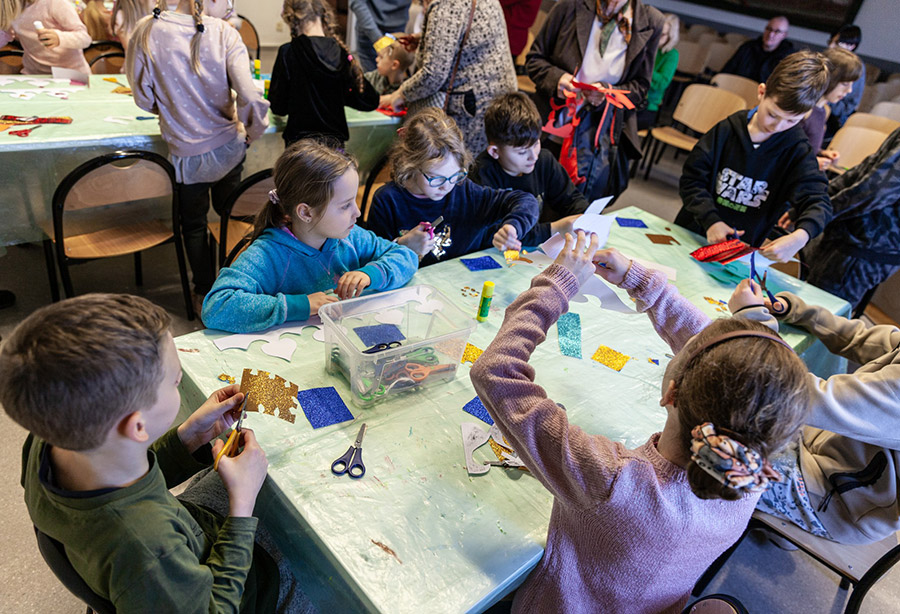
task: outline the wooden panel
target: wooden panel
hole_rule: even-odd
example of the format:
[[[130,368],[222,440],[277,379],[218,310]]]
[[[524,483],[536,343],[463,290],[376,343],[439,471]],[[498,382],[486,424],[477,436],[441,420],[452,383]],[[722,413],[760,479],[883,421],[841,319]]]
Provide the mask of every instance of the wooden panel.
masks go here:
[[[168,174],[159,165],[143,160],[127,160],[120,164],[115,163],[105,165],[89,173],[79,180],[67,196],[64,207],[68,211],[167,197],[171,197],[172,187]]]
[[[87,234],[66,237],[64,241],[66,255],[71,258],[80,258],[85,259],[118,256],[144,250],[164,242],[173,236],[171,228],[162,221],[151,221],[131,225],[105,229]]]

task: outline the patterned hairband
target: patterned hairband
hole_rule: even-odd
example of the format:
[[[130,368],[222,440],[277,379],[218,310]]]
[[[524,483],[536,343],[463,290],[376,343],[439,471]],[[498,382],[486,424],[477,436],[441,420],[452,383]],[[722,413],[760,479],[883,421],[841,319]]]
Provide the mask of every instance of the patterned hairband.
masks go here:
[[[268,192],[268,197],[270,202],[277,205],[280,204],[280,200],[277,193],[276,189],[273,189]]]
[[[721,483],[736,490],[743,490],[754,493],[764,491],[771,486],[770,481],[780,482],[783,476],[766,461],[762,459],[759,453],[728,436],[717,434],[715,427],[710,421],[695,427],[691,432],[693,439],[691,443],[692,460],[702,469]]]

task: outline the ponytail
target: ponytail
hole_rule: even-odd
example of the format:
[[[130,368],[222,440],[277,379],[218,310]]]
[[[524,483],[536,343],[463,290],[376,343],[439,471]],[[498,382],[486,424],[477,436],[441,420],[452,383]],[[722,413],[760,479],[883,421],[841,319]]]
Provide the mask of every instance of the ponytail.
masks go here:
[[[192,10],[192,16],[194,20],[196,31],[192,38],[191,45],[191,62],[194,72],[199,75],[200,71],[199,53],[200,47],[200,40],[205,28],[202,20],[203,6],[203,0],[193,0],[191,4]]]
[[[140,49],[152,60],[152,55],[149,44],[150,30],[163,11],[167,10],[167,0],[157,0],[151,16],[146,17],[139,21],[132,38]],[[200,46],[200,38],[205,29],[202,19],[203,5],[203,0],[192,0],[191,9],[191,15],[194,21],[196,31],[191,40],[191,62],[192,68],[199,76],[200,68],[199,56]],[[133,62],[133,54],[126,52],[128,62]]]

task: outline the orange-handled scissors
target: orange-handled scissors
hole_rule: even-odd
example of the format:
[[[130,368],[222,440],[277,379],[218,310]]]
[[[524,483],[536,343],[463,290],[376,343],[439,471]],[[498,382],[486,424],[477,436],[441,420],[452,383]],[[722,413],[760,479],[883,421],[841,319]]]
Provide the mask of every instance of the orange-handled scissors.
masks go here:
[[[232,457],[236,456],[238,452],[240,435],[242,423],[245,415],[245,408],[250,394],[246,394],[242,403],[240,416],[233,429],[222,448],[215,457],[213,469],[217,471],[220,460],[225,455]]]
[[[455,364],[439,364],[431,366],[412,362],[410,362],[405,365],[405,370],[411,379],[418,383],[424,380],[432,374],[430,373],[451,370],[455,368]]]

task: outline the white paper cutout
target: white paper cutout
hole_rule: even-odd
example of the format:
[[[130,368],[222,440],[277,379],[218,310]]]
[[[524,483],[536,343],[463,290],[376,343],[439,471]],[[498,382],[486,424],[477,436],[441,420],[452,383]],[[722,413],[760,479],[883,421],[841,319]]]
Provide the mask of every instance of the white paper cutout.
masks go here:
[[[323,327],[320,327],[314,332],[313,337],[314,340],[324,343],[325,341],[325,332]]]
[[[13,92],[9,94],[13,99],[29,100],[33,98],[34,94],[30,92],[26,91],[16,91],[18,92]]]
[[[320,329],[322,327],[321,320],[318,316],[314,316],[308,320],[301,322],[292,322],[255,333],[244,333],[231,335],[215,340],[214,345],[221,351],[228,349],[238,349],[247,350],[254,341],[268,341],[267,345],[263,346],[264,353],[289,361],[296,348],[296,342],[289,354],[285,354],[286,344],[277,343],[283,333],[301,334],[303,329],[310,326]]]
[[[600,214],[611,201],[613,198],[613,196],[608,196],[606,197],[598,198],[592,202],[584,213],[587,214]]]
[[[88,87],[90,86],[90,73],[83,73],[77,70],[53,66],[51,70],[54,79],[65,79],[71,82],[75,82],[83,84]]]
[[[261,348],[262,352],[268,355],[289,361],[297,347],[295,340],[285,338],[272,341],[265,345]]]
[[[374,319],[379,322],[385,324],[389,324],[400,325],[403,321],[404,315],[403,311],[397,310],[388,310],[390,311],[381,312],[375,315]]]
[[[104,118],[105,122],[127,125],[132,118],[127,116],[108,116]]]
[[[602,308],[622,313],[635,313],[635,310],[628,306],[604,280],[595,274],[583,284],[578,293],[572,298],[571,302],[583,303],[587,301],[586,295],[594,295],[600,300]],[[539,252],[532,252],[527,255],[534,264],[548,266],[554,262],[555,256],[551,258],[546,254]],[[561,246],[557,251],[561,251]],[[545,248],[542,244],[541,249]]]
[[[468,473],[474,475],[480,475],[489,472],[491,466],[477,463],[473,458],[473,454],[476,449],[487,442],[490,437],[490,433],[483,430],[479,425],[469,422],[465,422],[461,424],[461,429],[466,466]]]
[[[433,299],[418,305],[415,307],[416,311],[423,313],[429,314],[435,311],[443,309],[444,304],[441,300]]]

